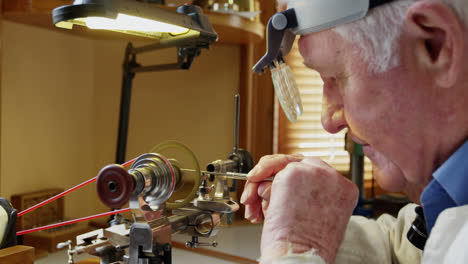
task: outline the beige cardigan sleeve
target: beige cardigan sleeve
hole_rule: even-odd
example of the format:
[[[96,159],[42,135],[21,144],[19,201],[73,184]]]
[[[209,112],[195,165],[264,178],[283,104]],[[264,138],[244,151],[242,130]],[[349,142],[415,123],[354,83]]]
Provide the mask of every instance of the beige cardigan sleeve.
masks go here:
[[[420,263],[421,259],[422,251],[413,246],[407,239],[406,235],[416,215],[414,212],[415,204],[410,204],[401,209],[397,218],[387,215],[383,215],[376,220],[373,220],[358,216],[352,216],[347,227],[344,239],[341,245],[334,264],[393,264]],[[313,250],[304,254],[290,254],[279,259],[274,262],[276,264],[297,263],[295,264],[320,264],[324,263],[323,259],[314,254]]]

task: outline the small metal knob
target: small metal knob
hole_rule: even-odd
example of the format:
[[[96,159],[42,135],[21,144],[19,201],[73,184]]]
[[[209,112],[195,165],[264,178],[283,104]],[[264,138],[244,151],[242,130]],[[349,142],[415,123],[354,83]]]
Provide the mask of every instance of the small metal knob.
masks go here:
[[[68,255],[68,264],[74,264],[74,259],[73,257],[76,252],[75,250],[72,250],[72,242],[73,241],[69,240],[65,242],[58,243],[56,247],[58,248],[56,249],[62,249],[60,248],[68,247],[67,253]]]
[[[56,247],[58,249],[62,249],[62,248],[70,246],[72,242],[73,241],[69,240],[65,242],[58,243]]]

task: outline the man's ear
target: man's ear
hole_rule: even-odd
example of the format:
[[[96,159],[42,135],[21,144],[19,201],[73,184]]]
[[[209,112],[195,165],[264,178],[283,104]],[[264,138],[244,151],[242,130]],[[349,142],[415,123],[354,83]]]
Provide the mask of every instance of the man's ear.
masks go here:
[[[439,87],[452,87],[456,82],[462,66],[463,58],[463,29],[455,12],[449,7],[437,1],[431,0],[415,2],[408,10],[405,22],[407,32],[413,40],[415,55],[420,64],[422,64],[434,78],[434,80]]]

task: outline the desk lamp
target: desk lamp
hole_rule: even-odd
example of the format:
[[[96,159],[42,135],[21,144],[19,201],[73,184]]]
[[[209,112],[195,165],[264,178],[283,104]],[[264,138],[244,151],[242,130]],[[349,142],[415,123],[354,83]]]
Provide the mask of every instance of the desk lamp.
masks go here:
[[[203,48],[208,49],[209,45],[217,41],[218,37],[207,16],[203,14],[200,7],[192,5],[184,5],[179,7],[174,11],[156,5],[134,0],[75,0],[73,4],[55,8],[52,13],[53,24],[58,28],[71,29],[75,26],[81,26],[97,30],[108,30],[137,36],[152,39],[154,43],[141,47],[134,47],[130,41],[125,51],[125,57],[123,67],[123,75],[116,160],[116,164],[122,164],[125,160],[126,145],[128,130],[132,83],[135,73],[182,69],[188,70],[191,66],[195,57],[199,56]],[[177,62],[169,64],[142,66],[136,62],[136,54],[169,47],[177,47]]]

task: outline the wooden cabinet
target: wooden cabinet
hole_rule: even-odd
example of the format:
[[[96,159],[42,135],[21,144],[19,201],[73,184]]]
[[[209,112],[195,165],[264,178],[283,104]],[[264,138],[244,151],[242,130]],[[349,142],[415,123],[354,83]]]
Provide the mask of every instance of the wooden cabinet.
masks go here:
[[[22,246],[18,245],[19,246],[15,246],[3,249],[0,250],[0,263],[19,264],[33,264],[34,260],[34,248],[26,246]]]

